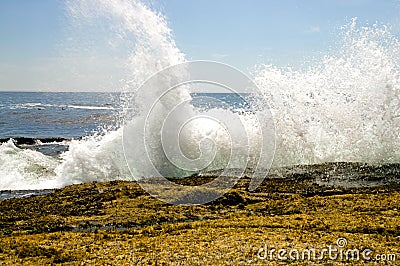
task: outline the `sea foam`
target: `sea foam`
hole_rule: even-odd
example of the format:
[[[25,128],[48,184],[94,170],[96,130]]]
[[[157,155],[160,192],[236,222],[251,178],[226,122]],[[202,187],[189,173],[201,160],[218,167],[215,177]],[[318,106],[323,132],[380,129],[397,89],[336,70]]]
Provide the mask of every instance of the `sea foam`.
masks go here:
[[[309,66],[304,70],[296,70],[268,65],[257,66],[253,79],[260,89],[253,96],[252,112],[234,112],[222,109],[199,110],[190,104],[190,87],[183,86],[161,101],[161,105],[153,119],[163,121],[177,103],[186,102],[185,108],[176,121],[181,122],[190,117],[200,115],[224,118],[224,123],[210,123],[199,118],[183,130],[180,140],[180,150],[189,158],[202,158],[203,151],[209,151],[204,161],[204,168],[178,171],[170,163],[171,158],[165,155],[160,135],[156,131],[150,140],[151,150],[136,149],[132,154],[130,165],[137,166],[128,168],[124,152],[123,141],[124,133],[129,132],[129,141],[132,146],[143,137],[145,118],[141,111],[143,106],[150,104],[158,88],[137,95],[137,90],[148,78],[166,67],[185,62],[185,56],[176,46],[165,18],[140,1],[116,0],[73,0],[68,2],[70,16],[79,21],[93,20],[107,17],[110,23],[115,23],[118,37],[134,43],[127,67],[131,72],[132,79],[127,82],[123,110],[121,115],[124,119],[118,129],[110,130],[79,140],[69,142],[69,150],[58,160],[34,151],[18,149],[11,141],[0,145],[1,184],[0,189],[39,189],[59,187],[76,183],[112,180],[136,180],[154,174],[142,162],[144,156],[152,157],[160,174],[172,176],[185,176],[196,172],[217,170],[227,166],[227,158],[231,158],[233,149],[238,162],[246,160],[246,167],[252,167],[258,160],[257,154],[252,154],[252,149],[260,145],[260,133],[253,113],[272,110],[276,128],[276,152],[273,166],[278,167],[299,164],[311,164],[336,161],[365,162],[375,164],[400,162],[400,111],[400,85],[399,42],[385,25],[374,25],[367,27],[358,27],[355,19],[341,30],[342,42],[338,49],[325,55],[321,61]],[[222,126],[239,120],[251,142],[232,142],[233,133]]]

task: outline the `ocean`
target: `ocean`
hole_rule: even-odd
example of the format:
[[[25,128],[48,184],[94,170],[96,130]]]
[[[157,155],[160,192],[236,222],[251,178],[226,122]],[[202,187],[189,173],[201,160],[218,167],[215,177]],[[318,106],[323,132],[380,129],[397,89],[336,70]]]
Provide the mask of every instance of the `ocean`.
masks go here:
[[[0,92],[0,177],[2,181],[0,188],[0,199],[19,197],[49,193],[55,188],[70,184],[94,181],[119,180],[135,180],[123,165],[125,161],[115,154],[114,148],[119,146],[113,143],[119,136],[120,128],[123,124],[124,109],[123,100],[126,95],[121,93],[75,92]],[[329,165],[319,168],[322,174],[316,178],[316,182],[327,185],[354,186],[373,186],[399,181],[399,164],[381,164],[370,166],[356,161],[352,163],[348,164]],[[222,110],[230,113],[253,114],[252,106],[255,95],[245,94],[223,93],[192,93],[190,103],[198,112],[206,113],[212,110]],[[271,170],[274,176],[290,173],[294,175],[315,175],[315,169],[308,164],[292,164],[277,171]],[[209,171],[202,172],[202,176],[218,174],[218,167]],[[119,170],[108,171],[110,168],[103,163],[112,165]],[[112,140],[107,140],[111,136]]]
[[[63,138],[67,139],[78,138],[89,135],[96,131],[99,127],[110,126],[114,124],[120,106],[118,93],[99,93],[55,92],[0,92],[0,139],[21,137],[35,139]]]
[[[250,77],[245,78],[255,87],[248,92],[244,83],[236,83],[244,74],[234,68],[215,62],[202,62],[195,72],[188,72],[181,66],[199,66],[199,62],[188,62],[184,53],[177,47],[166,19],[139,1],[125,1],[122,13],[119,1],[102,1],[98,2],[72,1],[68,15],[76,23],[86,23],[88,18],[105,17],[110,25],[110,36],[129,49],[125,70],[132,75],[121,87],[128,93],[0,92],[0,190],[52,189],[74,184],[96,181],[125,180],[141,180],[152,176],[185,177],[195,174],[218,173],[235,176],[254,172],[265,177],[271,168],[275,169],[306,165],[320,165],[340,162],[395,167],[400,163],[400,94],[400,42],[385,25],[358,26],[356,18],[340,29],[341,42],[318,59],[306,61],[302,68],[281,67],[269,64],[255,65]],[[207,73],[207,79],[200,75],[198,80],[221,85],[221,79],[228,82],[224,86],[247,94],[231,93],[229,89],[219,94],[189,93],[195,91],[213,92],[204,87],[195,90],[180,79],[199,73]]]
[[[241,55],[216,40],[207,44],[201,37],[202,32],[190,21],[171,20],[181,29],[176,34],[197,35],[201,43],[186,43],[188,56],[178,46],[184,40],[174,41],[174,33],[162,11],[170,3],[144,0],[67,0],[62,2],[68,32],[66,42],[56,39],[61,54],[28,44],[22,47],[37,53],[36,60],[27,60],[25,70],[31,74],[17,76],[27,82],[38,69],[48,70],[46,77],[35,76],[30,87],[39,89],[106,90],[124,92],[0,92],[0,265],[50,265],[57,264],[82,265],[188,264],[229,265],[284,261],[296,264],[318,263],[333,265],[357,261],[394,263],[399,253],[400,219],[400,40],[397,28],[379,24],[359,25],[356,18],[339,29],[311,27],[315,39],[328,44],[324,37],[329,30],[340,41],[320,52],[314,51],[298,67],[280,66],[284,62],[267,61],[257,64],[272,52],[277,60],[280,53],[267,47],[272,43],[255,43],[249,48],[244,42],[231,44],[243,50]],[[247,54],[251,50],[260,52],[252,69],[239,69],[220,62],[189,60],[199,54],[229,62],[252,60]],[[298,23],[294,28],[305,40],[300,43],[290,43],[296,59],[313,43],[306,31],[311,24]],[[268,34],[269,41],[277,41],[286,23],[268,25],[276,34]],[[261,35],[270,32],[254,15],[252,33]],[[239,8],[241,16],[230,26],[243,28],[240,19],[247,19],[246,9]],[[17,1],[15,25],[21,26],[21,1]],[[235,4],[231,1],[227,7],[220,1],[222,20]],[[273,257],[271,247],[278,247],[289,255]],[[216,14],[215,1],[205,9],[191,10],[200,14],[203,10]],[[346,15],[358,10],[352,3],[372,1],[350,1]],[[310,6],[320,11],[328,5],[326,0],[320,7],[315,0]],[[0,68],[13,67],[14,63],[0,60]],[[207,16],[202,16],[205,29],[212,27]],[[47,69],[62,61],[57,68],[66,72],[60,73]],[[340,1],[340,14],[345,11],[344,1]],[[290,51],[288,45],[282,42],[282,51]],[[258,15],[269,16],[261,8]],[[247,1],[246,6],[256,2]]]
[[[122,177],[120,173],[105,173],[100,168],[94,172],[82,172],[89,166],[81,167],[87,160],[93,160],[92,167],[100,167],[102,162],[95,162],[98,158],[87,149],[96,149],[107,136],[117,136],[123,123],[123,114],[128,108],[124,108],[123,101],[127,94],[119,93],[75,92],[0,92],[0,176],[3,181],[0,190],[36,190],[25,193],[28,195],[74,183],[97,180],[131,179],[129,172]],[[221,93],[191,93],[191,105],[197,110],[201,111],[215,109],[225,110],[233,113],[238,112],[251,112],[250,102],[252,98],[247,94]],[[62,173],[55,172],[64,164],[67,166],[72,162],[68,160],[73,160],[74,171],[78,170],[79,174],[86,177],[81,180],[65,177],[58,179]],[[26,195],[22,192],[8,194],[4,191],[2,195],[7,198],[11,195]],[[109,151],[97,151],[105,157],[113,152],[111,147]],[[80,158],[68,158],[71,154]],[[124,160],[120,159],[119,163],[124,165]],[[115,155],[112,159],[118,160]]]
[[[121,117],[119,116],[123,108],[121,101],[121,93],[87,92],[0,92],[0,139],[5,140],[12,138],[27,142],[31,142],[35,140],[49,141],[55,139],[66,139],[66,140],[84,137],[99,133],[104,129],[117,128]],[[217,108],[244,109],[249,109],[248,104],[244,98],[234,93],[191,93],[193,98],[192,103],[195,107],[203,109]]]

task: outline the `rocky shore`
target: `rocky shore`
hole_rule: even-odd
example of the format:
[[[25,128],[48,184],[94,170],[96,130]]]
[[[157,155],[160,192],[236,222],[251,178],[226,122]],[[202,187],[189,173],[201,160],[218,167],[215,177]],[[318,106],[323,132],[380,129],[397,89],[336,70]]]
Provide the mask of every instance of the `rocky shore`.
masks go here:
[[[394,180],[398,177],[399,169],[397,165],[379,167],[357,164],[327,164],[323,165],[283,169],[273,172],[256,191],[248,191],[250,179],[244,177],[224,196],[208,204],[191,206],[171,205],[150,197],[136,182],[118,181],[73,185],[42,195],[0,200],[0,265],[45,265],[54,264],[77,265],[87,264],[94,265],[264,265],[287,263],[295,265],[314,264],[334,265],[343,263],[362,264],[380,259],[386,264],[397,264],[400,258],[400,183]],[[338,238],[347,241],[342,249],[370,250],[368,261],[360,256],[359,260],[339,256],[333,260],[327,255],[314,259],[300,257],[296,260],[277,258],[278,249],[303,251],[313,249],[320,255],[325,247],[338,245]],[[213,180],[213,175],[192,177],[173,181],[187,185],[196,185]],[[277,251],[269,256],[272,249]]]

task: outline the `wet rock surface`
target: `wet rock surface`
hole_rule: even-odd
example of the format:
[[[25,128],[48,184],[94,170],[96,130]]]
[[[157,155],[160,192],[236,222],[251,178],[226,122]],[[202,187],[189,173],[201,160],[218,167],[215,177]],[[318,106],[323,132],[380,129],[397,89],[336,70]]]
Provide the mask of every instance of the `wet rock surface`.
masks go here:
[[[303,248],[309,246],[320,248],[335,244],[338,238],[345,237],[351,247],[368,248],[377,253],[400,253],[400,186],[398,181],[399,165],[371,166],[363,164],[336,163],[332,164],[275,169],[256,191],[249,191],[250,177],[241,178],[234,188],[217,200],[203,205],[185,206],[168,204],[151,197],[136,182],[116,181],[75,185],[66,187],[47,194],[0,200],[0,264],[8,265],[23,264],[66,264],[70,265],[93,264],[126,265],[137,264],[226,264],[267,264],[257,257],[257,251],[266,244],[272,245],[276,248],[294,247]],[[214,179],[212,174],[181,179],[170,179],[177,183],[194,186],[206,183]],[[323,181],[336,176],[342,177],[339,183]],[[361,185],[354,180],[370,180],[374,185]],[[325,258],[314,263],[338,263]],[[351,184],[342,186],[344,180]],[[268,261],[269,265],[280,261]]]

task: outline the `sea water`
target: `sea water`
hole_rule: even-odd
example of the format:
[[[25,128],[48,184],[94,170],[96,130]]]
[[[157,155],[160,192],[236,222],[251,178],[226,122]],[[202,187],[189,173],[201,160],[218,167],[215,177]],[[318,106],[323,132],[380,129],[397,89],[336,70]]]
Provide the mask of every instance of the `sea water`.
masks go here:
[[[301,69],[282,68],[271,65],[257,65],[250,78],[258,85],[258,90],[243,104],[233,95],[209,95],[215,99],[224,100],[229,103],[221,106],[219,101],[196,102],[196,96],[191,89],[183,86],[164,101],[155,118],[163,120],[176,104],[186,100],[185,112],[175,120],[179,121],[189,115],[225,116],[228,121],[241,120],[246,131],[242,138],[250,139],[235,156],[248,157],[250,165],[259,158],[250,152],[263,141],[254,122],[254,113],[271,111],[274,117],[276,148],[273,164],[275,168],[297,165],[306,165],[330,162],[359,162],[379,165],[400,163],[400,92],[399,41],[385,25],[376,24],[366,27],[359,27],[355,18],[340,31],[342,42],[332,51],[323,56],[321,60]],[[107,18],[108,23],[115,25],[115,37],[132,45],[126,68],[131,74],[131,80],[127,81],[121,94],[87,94],[85,98],[69,92],[59,101],[56,94],[26,94],[18,98],[12,93],[3,93],[2,102],[1,132],[3,138],[22,137],[37,138],[60,137],[67,138],[66,149],[50,156],[35,149],[19,147],[11,140],[4,142],[0,147],[0,189],[40,189],[60,187],[71,184],[94,181],[119,180],[135,180],[146,177],[149,172],[140,162],[143,156],[151,156],[159,167],[167,164],[166,157],[162,155],[162,142],[156,132],[150,141],[153,149],[149,155],[140,150],[134,155],[137,162],[133,169],[128,169],[123,150],[123,132],[129,132],[133,135],[143,130],[144,115],[141,111],[147,104],[152,104],[151,96],[157,95],[158,85],[141,95],[136,94],[140,85],[151,76],[168,66],[186,62],[185,55],[178,49],[164,17],[144,3],[132,0],[93,0],[87,1],[73,0],[67,2],[69,16],[80,23],[95,22],[102,18]],[[205,170],[214,170],[225,167],[225,156],[230,153],[224,148],[231,145],[229,132],[217,124],[213,127],[199,119],[187,132],[182,141],[184,150],[191,156],[199,155],[199,144],[205,135],[211,136],[217,151],[214,161]],[[183,178],[187,172],[167,171]],[[135,138],[130,138],[131,145],[135,145]]]

